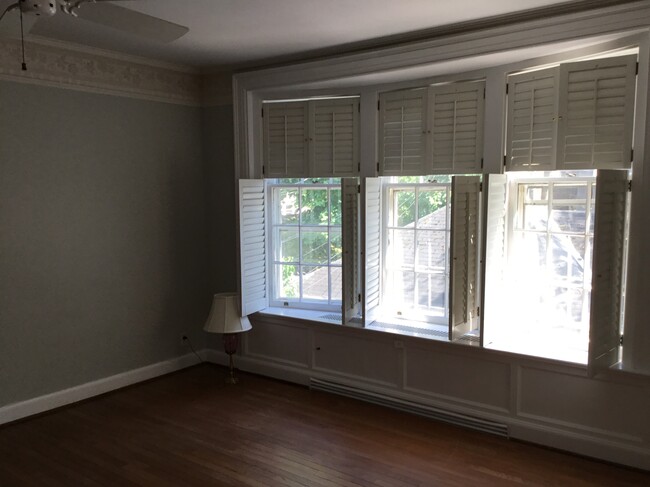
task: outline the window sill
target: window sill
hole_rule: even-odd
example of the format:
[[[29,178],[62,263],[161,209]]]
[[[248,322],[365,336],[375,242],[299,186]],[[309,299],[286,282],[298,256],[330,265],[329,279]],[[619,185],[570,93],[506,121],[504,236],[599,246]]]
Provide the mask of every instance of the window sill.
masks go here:
[[[360,319],[355,321],[347,327],[360,328],[397,335],[421,338],[437,341],[448,342],[448,326],[390,317],[382,317],[364,327]],[[268,307],[258,313],[262,316],[285,317],[310,322],[314,322],[338,325],[342,326],[342,319],[339,313],[324,311],[297,309],[291,309],[275,307]],[[477,347],[481,345],[477,329],[476,333],[470,333],[460,340],[461,344]]]
[[[315,310],[295,309],[273,307],[269,307],[259,312],[260,315],[265,316],[285,317],[308,321],[312,321],[329,324],[342,325],[341,313]]]

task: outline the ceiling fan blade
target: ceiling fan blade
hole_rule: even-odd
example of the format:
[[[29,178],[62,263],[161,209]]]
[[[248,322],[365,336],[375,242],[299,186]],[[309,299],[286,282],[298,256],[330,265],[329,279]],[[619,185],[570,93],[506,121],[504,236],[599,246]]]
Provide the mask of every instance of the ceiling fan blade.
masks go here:
[[[79,18],[157,42],[168,43],[180,38],[188,32],[189,28],[155,17],[102,1],[90,3],[82,3],[76,12]]]

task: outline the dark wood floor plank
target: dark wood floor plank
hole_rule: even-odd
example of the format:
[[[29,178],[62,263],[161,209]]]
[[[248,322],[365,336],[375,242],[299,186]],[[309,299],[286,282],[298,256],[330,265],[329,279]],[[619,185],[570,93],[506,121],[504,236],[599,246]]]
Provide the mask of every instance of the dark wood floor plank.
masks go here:
[[[469,430],[361,402],[243,373],[239,385],[225,385],[226,369],[206,364],[109,394],[24,421],[0,427],[0,487],[62,486],[189,487],[195,486],[384,487],[493,485],[498,486],[633,486],[650,485],[650,473],[624,468]]]

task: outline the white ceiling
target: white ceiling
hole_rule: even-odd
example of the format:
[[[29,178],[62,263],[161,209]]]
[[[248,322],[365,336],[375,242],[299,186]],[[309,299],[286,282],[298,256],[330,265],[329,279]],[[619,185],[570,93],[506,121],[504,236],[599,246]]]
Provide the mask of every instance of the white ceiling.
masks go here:
[[[265,63],[269,61],[301,57],[322,53],[332,54],[337,48],[344,50],[365,45],[364,41],[431,29],[446,25],[470,21],[563,3],[585,3],[562,0],[212,0],[133,0],[113,3],[189,27],[189,34],[169,44],[158,44],[62,14],[39,20],[32,32],[40,36],[123,52],[176,63],[203,67],[238,66]],[[3,24],[18,21],[14,13],[4,18]],[[4,8],[12,0],[0,0],[0,7]],[[94,8],[89,4],[83,8]]]

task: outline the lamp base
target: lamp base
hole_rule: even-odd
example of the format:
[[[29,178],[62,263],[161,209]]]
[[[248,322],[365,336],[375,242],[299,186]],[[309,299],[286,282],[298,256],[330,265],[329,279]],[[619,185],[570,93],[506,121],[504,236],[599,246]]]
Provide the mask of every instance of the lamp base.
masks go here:
[[[238,334],[235,333],[225,334],[223,336],[225,352],[229,355],[229,376],[226,377],[225,382],[227,384],[238,384],[238,379],[234,375],[234,361],[233,356],[236,352],[238,346],[239,340]]]

